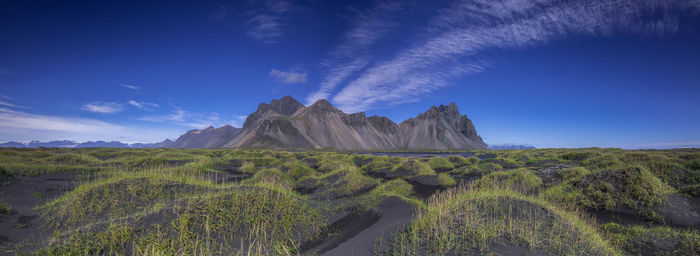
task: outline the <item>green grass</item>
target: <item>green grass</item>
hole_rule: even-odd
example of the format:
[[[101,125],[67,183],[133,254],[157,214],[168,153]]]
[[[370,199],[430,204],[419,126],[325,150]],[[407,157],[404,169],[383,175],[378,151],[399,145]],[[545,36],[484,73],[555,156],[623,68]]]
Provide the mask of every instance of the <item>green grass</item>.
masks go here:
[[[465,166],[464,166],[453,171],[454,174],[465,176],[481,176],[489,173],[503,170],[502,166],[496,163],[492,162],[481,162],[481,163]]]
[[[392,168],[388,175],[392,177],[410,177],[424,175],[436,175],[435,171],[427,164],[417,160],[413,159],[409,159],[404,161]]]
[[[561,154],[559,157],[560,158],[564,160],[573,161],[582,161],[592,157],[598,156],[599,154],[600,153],[589,151],[582,151],[576,150],[578,151],[574,151]]]
[[[409,226],[408,230],[395,236],[388,244],[380,244],[376,246],[379,255],[448,255],[497,254],[499,244],[508,244],[528,250],[533,253],[542,252],[557,255],[619,255],[618,251],[611,247],[596,233],[594,228],[582,220],[575,214],[563,211],[545,201],[506,190],[485,189],[475,190],[459,188],[435,196],[428,203],[427,210],[419,212],[417,219]]]
[[[530,170],[526,169],[518,169],[502,172],[494,172],[486,175],[476,181],[474,185],[479,188],[493,188],[513,190],[522,193],[533,193],[543,185],[542,180]]]
[[[434,170],[439,172],[450,171],[450,170],[454,169],[454,165],[447,159],[442,157],[432,157],[428,160],[427,164]]]
[[[266,183],[273,184],[288,189],[292,189],[294,184],[294,178],[286,173],[282,173],[280,170],[273,168],[269,168],[257,172],[254,176],[246,180],[245,179],[245,183],[255,184],[259,184]]]
[[[458,168],[466,165],[470,165],[475,163],[479,161],[478,158],[472,156],[473,158],[469,157],[471,158],[468,159],[462,156],[450,156],[446,158],[450,161],[449,162],[453,164],[453,166]],[[476,161],[473,161],[473,159],[476,159]]]
[[[402,179],[393,179],[377,186],[365,195],[361,196],[359,200],[361,209],[366,211],[378,205],[383,198],[395,196],[400,198],[416,207],[418,209],[425,209],[426,205],[424,201],[418,199],[413,196],[413,188],[411,184]]]
[[[319,196],[326,198],[334,198],[350,196],[362,191],[370,189],[379,184],[378,179],[373,178],[363,175],[357,167],[350,165],[346,165],[337,170],[320,176],[307,178],[312,180],[315,191]]]
[[[590,171],[583,167],[573,167],[571,168],[561,169],[556,172],[557,176],[563,180],[568,180],[581,177],[590,173]]]
[[[0,166],[0,182],[4,182],[9,181],[13,179],[15,175],[6,168],[4,166]]]
[[[0,200],[0,215],[7,214],[11,212],[12,210],[12,206],[8,203],[2,200]]]
[[[291,160],[283,163],[281,168],[284,168],[286,173],[288,173],[293,179],[297,180],[303,177],[307,176],[311,176],[316,174],[316,171],[301,162],[297,160]]]
[[[656,255],[700,255],[700,234],[694,230],[681,230],[660,226],[655,227],[633,226],[625,226],[615,223],[608,223],[601,226],[601,230],[602,236],[609,240],[611,245],[620,248],[628,254],[633,255],[638,255],[648,253],[643,250],[651,250],[651,254]]]
[[[457,185],[456,184],[456,182],[449,174],[445,173],[441,173],[437,175],[438,182],[441,186],[445,187],[449,187]]]
[[[394,165],[391,160],[388,156],[379,156],[371,159],[368,163],[364,164],[361,168],[364,172],[369,173],[377,173],[381,171],[390,169],[394,167]]]
[[[366,211],[378,206],[386,197],[398,197],[419,209],[418,219],[394,240],[377,244],[379,254],[406,255],[475,254],[499,254],[499,246],[517,247],[530,252],[554,255],[639,254],[639,248],[650,245],[660,248],[659,255],[695,255],[698,247],[698,231],[671,228],[664,225],[655,209],[663,204],[670,193],[700,195],[700,150],[632,150],[588,148],[584,149],[486,150],[473,151],[465,154],[494,155],[483,161],[474,156],[433,157],[429,159],[363,155],[329,151],[294,152],[260,149],[241,150],[237,149],[0,149],[0,184],[9,184],[24,176],[65,173],[75,174],[78,184],[74,189],[48,201],[45,195],[36,193],[41,202],[36,225],[44,225],[53,232],[48,241],[41,241],[35,255],[295,255],[304,241],[319,239],[331,217],[341,212]],[[630,210],[656,220],[653,227],[607,224],[600,226],[584,218],[593,211]],[[413,186],[407,180],[424,175],[434,176],[442,186],[455,188],[426,200],[416,197]],[[250,178],[240,181],[212,179],[212,174],[224,176],[230,170],[232,175],[249,174]],[[554,168],[554,180],[543,185],[541,168]],[[0,214],[11,211],[9,204],[0,200]],[[573,167],[559,169],[560,162]]]
[[[545,191],[544,195],[548,200],[564,204],[574,204],[580,207],[597,210],[614,210],[624,208],[634,209],[642,215],[659,220],[663,219],[654,211],[655,207],[663,204],[668,194],[673,192],[672,188],[653,175],[643,167],[635,166],[619,170],[598,171],[560,184]]]
[[[186,176],[166,170],[155,170],[132,173],[115,173],[112,177],[87,183],[41,207],[45,212],[44,216],[58,231],[51,246],[38,254],[64,255],[69,254],[92,254],[105,251],[117,254],[129,254],[135,251],[156,250],[171,254],[187,253],[192,254],[219,252],[231,253],[250,252],[257,254],[276,254],[283,251],[294,251],[296,246],[289,238],[304,239],[325,225],[320,210],[310,205],[308,201],[290,189],[292,178],[276,169],[264,169],[243,184],[218,184]],[[156,228],[143,229],[145,223]]]

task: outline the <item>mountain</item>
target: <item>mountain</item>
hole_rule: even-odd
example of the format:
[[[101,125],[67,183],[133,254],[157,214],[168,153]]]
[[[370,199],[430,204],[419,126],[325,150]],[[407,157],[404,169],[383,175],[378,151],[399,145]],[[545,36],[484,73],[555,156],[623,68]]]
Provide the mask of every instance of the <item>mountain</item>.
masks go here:
[[[4,143],[0,143],[0,147],[7,147],[24,148],[28,146],[24,143],[12,141],[11,141]]]
[[[79,143],[72,141],[65,140],[63,141],[48,141],[50,142],[33,141],[26,143],[12,141],[5,143],[0,143],[0,147],[30,148],[46,147],[47,148],[90,148],[94,147],[109,148],[144,148],[167,147],[166,144],[162,144],[166,141],[159,143],[137,143],[129,144],[117,141],[105,142],[107,141],[90,141]],[[166,140],[167,141],[172,143],[172,141]]]
[[[173,141],[169,139],[165,139],[164,141],[156,143],[150,144],[144,144],[139,146],[142,146],[144,148],[170,148],[173,144],[174,143]]]
[[[535,147],[527,144],[498,144],[496,145],[489,145],[489,148],[495,150],[500,150],[519,149],[535,149]]]
[[[18,142],[12,141],[0,144],[0,147],[5,147],[28,148],[36,148],[40,147],[55,148],[70,148],[74,147],[78,145],[76,142],[67,140],[61,141],[52,141],[46,142],[36,141],[32,141],[28,143]]]
[[[483,149],[488,148],[478,135],[471,121],[465,116],[460,114],[454,103],[447,106],[434,107],[415,118],[407,120],[398,125],[386,117],[373,116],[367,117],[362,113],[347,114],[336,108],[324,99],[306,107],[291,97],[287,96],[280,99],[272,100],[270,104],[261,103],[255,112],[248,116],[240,133],[222,146],[232,148],[259,147],[284,148],[321,148],[381,150],[386,149]]]
[[[405,147],[411,149],[474,149],[487,148],[487,146],[478,135],[470,119],[465,115],[461,115],[455,103],[446,106],[442,105],[438,107],[434,106],[427,111],[414,118],[406,120],[399,125],[401,132],[401,136],[405,141]]]
[[[57,148],[69,148],[74,147],[79,143],[77,143],[73,141],[66,140],[62,140],[64,141],[54,141],[44,142],[36,141],[32,141],[27,144],[27,147],[32,148],[42,147]]]
[[[200,130],[191,130],[180,136],[177,140],[173,141],[168,140],[148,146],[151,147],[184,148],[218,148],[223,146],[227,142],[234,138],[241,130],[241,128],[236,128],[230,125],[227,125],[217,128],[210,126],[208,128]]]
[[[105,142],[107,141],[89,141],[87,142],[81,143],[76,145],[75,147],[78,148],[90,148],[94,147],[107,148],[128,148],[131,146],[128,144],[117,141]]]

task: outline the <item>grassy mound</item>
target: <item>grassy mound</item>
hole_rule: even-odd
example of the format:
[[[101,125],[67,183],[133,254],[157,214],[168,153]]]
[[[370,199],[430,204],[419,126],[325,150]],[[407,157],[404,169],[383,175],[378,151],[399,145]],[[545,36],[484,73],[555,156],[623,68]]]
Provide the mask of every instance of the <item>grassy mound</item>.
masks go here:
[[[323,173],[328,173],[337,170],[346,166],[355,166],[354,162],[351,157],[343,154],[328,153],[324,153],[319,156],[320,159],[317,164],[318,165],[317,170]]]
[[[700,255],[700,234],[696,231],[682,231],[667,227],[663,227],[623,226],[616,223],[608,223],[601,226],[602,235],[614,246],[621,249],[631,255]]]
[[[366,194],[362,196],[356,201],[360,203],[360,209],[365,211],[375,207],[385,198],[392,197],[398,197],[407,202],[419,208],[425,209],[426,205],[422,200],[419,200],[412,196],[413,192],[413,186],[403,179],[393,179],[379,185]]]
[[[583,150],[583,151],[579,150],[569,152],[559,155],[560,159],[571,161],[582,161],[592,157],[599,156],[600,154],[596,152],[587,150]]]
[[[393,168],[394,164],[388,156],[378,156],[380,157],[375,157],[371,159],[368,163],[364,164],[361,168],[363,172],[370,173],[381,173],[385,171],[387,171]]]
[[[42,206],[48,219],[48,223],[58,228],[79,225],[84,225],[94,221],[116,219],[135,212],[143,211],[154,205],[193,195],[197,195],[217,188],[201,181],[165,175],[154,171],[146,173],[127,173],[85,184]]]
[[[288,161],[284,162],[280,168],[282,170],[286,173],[290,175],[293,179],[297,180],[303,177],[307,176],[311,176],[316,174],[316,171],[301,162],[297,160],[290,160],[292,161]]]
[[[498,157],[485,160],[483,161],[485,162],[489,162],[497,164],[504,168],[508,169],[519,168],[524,166],[525,164],[524,162],[513,159],[500,156],[498,156]]]
[[[460,189],[447,191],[431,199],[426,210],[419,213],[418,217],[406,231],[398,235],[388,244],[380,244],[378,254],[383,255],[459,255],[519,253],[524,254],[577,255],[603,255],[618,254],[589,226],[574,215],[559,210],[550,204],[541,200],[505,190],[480,190],[472,191]]]
[[[462,156],[450,156],[446,159],[448,159],[450,163],[452,163],[454,167],[458,168],[464,166],[473,164],[478,162],[479,160],[478,158],[474,157],[466,158]]]
[[[293,254],[301,242],[308,239],[325,224],[319,210],[309,206],[303,198],[288,190],[256,186],[236,186],[228,189],[202,194],[171,204],[158,207],[139,215],[132,215],[101,225],[89,225],[77,230],[66,230],[58,233],[54,242],[47,248],[36,252],[37,255],[94,255],[98,254],[119,255],[143,254],[166,255],[206,255],[213,254],[234,255],[238,254],[259,255]]]
[[[292,189],[294,185],[294,180],[289,174],[283,173],[279,170],[274,168],[269,168],[257,172],[254,176],[244,181],[246,183],[253,184],[257,184],[266,183],[275,185],[280,186],[287,189]]]
[[[474,186],[481,188],[493,188],[506,189],[516,191],[523,193],[530,193],[534,192],[543,185],[542,180],[530,170],[526,169],[518,169],[504,172],[494,172],[484,176],[475,182]]]
[[[593,171],[610,169],[622,166],[622,162],[615,156],[611,154],[602,154],[592,158],[587,159],[581,163],[581,165]]]
[[[414,159],[410,159],[402,162],[394,167],[391,171],[387,173],[387,176],[392,178],[399,177],[409,177],[425,175],[436,175],[435,171],[428,165],[420,161]]]
[[[447,159],[442,157],[433,157],[428,160],[427,164],[434,170],[438,172],[442,172],[449,171],[453,169],[454,169],[454,165]]]
[[[503,170],[502,166],[496,163],[490,162],[482,162],[477,164],[472,165],[464,166],[453,171],[454,174],[464,176],[475,176],[479,177],[490,173]]]
[[[319,176],[308,176],[299,180],[296,185],[297,190],[309,193],[313,192],[314,196],[322,198],[337,198],[349,196],[371,189],[379,184],[378,180],[373,178],[362,175],[359,169],[354,166],[346,165],[335,171]]]
[[[556,173],[559,178],[563,180],[568,180],[581,177],[590,173],[590,171],[583,167],[571,167],[573,168],[558,169]]]
[[[574,203],[581,207],[596,210],[623,211],[631,209],[639,214],[658,220],[663,219],[653,209],[663,204],[667,195],[674,190],[642,167],[636,166],[618,170],[610,170],[595,172],[560,184],[545,191],[545,197],[553,201],[563,203]]]

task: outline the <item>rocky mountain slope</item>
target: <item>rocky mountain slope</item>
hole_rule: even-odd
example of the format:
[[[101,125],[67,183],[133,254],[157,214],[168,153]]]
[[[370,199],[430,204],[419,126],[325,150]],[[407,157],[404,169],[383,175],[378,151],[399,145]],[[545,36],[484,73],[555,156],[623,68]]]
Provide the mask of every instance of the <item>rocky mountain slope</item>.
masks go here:
[[[239,134],[223,145],[223,147],[238,148],[251,147],[298,148],[378,149],[486,149],[486,145],[477,134],[472,122],[464,115],[460,114],[456,105],[433,107],[417,117],[397,124],[385,117],[374,116],[366,117],[364,113],[347,114],[334,107],[326,100],[320,100],[310,106],[306,107],[291,97],[287,96],[281,99],[274,100],[269,104],[261,103],[257,110],[249,116]]]
[[[151,147],[181,148],[220,148],[228,141],[235,137],[241,130],[241,128],[237,128],[229,125],[227,125],[217,128],[210,126],[208,128],[200,130],[191,130],[184,134],[174,141],[167,140],[153,145]]]
[[[399,125],[401,132],[401,136],[404,140],[405,148],[414,149],[474,149],[487,147],[477,133],[470,119],[465,115],[461,115],[455,103],[446,106],[442,105],[438,107],[433,106],[427,111],[414,118],[406,120]]]

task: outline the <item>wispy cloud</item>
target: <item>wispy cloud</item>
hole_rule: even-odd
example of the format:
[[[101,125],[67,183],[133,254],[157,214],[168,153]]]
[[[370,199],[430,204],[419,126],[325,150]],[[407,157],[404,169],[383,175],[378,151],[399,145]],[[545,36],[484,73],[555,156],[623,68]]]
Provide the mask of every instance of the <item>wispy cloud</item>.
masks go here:
[[[145,110],[148,111],[153,111],[155,107],[156,108],[160,106],[159,105],[155,103],[149,102],[140,102],[133,100],[128,100],[127,103],[128,104],[139,109]]]
[[[142,88],[138,86],[127,84],[122,84],[124,83],[120,84],[119,85],[125,88],[127,88],[133,90],[141,90]]]
[[[394,18],[394,13],[403,9],[403,5],[397,2],[384,1],[386,2],[380,2],[370,10],[362,11],[354,10],[357,16],[352,18],[352,28],[344,34],[339,45],[329,52],[327,58],[321,61],[321,66],[328,71],[328,75],[322,81],[318,90],[310,94],[306,99],[307,105],[312,104],[318,100],[328,98],[337,86],[341,84],[354,74],[360,71],[369,64],[371,55],[369,51],[369,47],[399,24],[391,20]]]
[[[269,76],[273,77],[279,80],[284,83],[289,84],[302,83],[302,84],[307,82],[307,74],[308,73],[304,72],[282,71],[277,69],[273,69],[269,72]]]
[[[397,50],[389,60],[379,61],[362,56],[353,58],[345,63],[370,63],[365,69],[356,64],[355,69],[331,68],[319,91],[314,94],[314,98],[328,95],[336,86],[345,85],[332,99],[339,108],[350,112],[366,110],[376,104],[393,104],[420,99],[420,96],[448,85],[456,78],[482,71],[490,67],[490,62],[480,55],[485,51],[495,49],[519,48],[546,43],[572,35],[609,35],[618,33],[657,34],[673,33],[677,31],[680,17],[676,13],[698,12],[700,5],[699,1],[635,0],[556,1],[552,0],[526,1],[522,0],[465,0],[452,2],[448,7],[440,10],[425,29],[423,37],[407,47]],[[340,49],[362,49],[362,44],[351,44],[346,48],[342,42]],[[370,37],[358,36],[362,40]],[[360,72],[353,76],[347,75],[356,72]]]
[[[166,122],[183,123],[189,115],[190,114],[186,111],[181,109],[176,109],[171,112],[171,113],[163,115],[155,115],[145,116],[138,119],[144,121],[157,122]]]
[[[40,115],[31,114],[19,111],[14,111],[2,108],[0,108],[1,127],[23,129],[38,129],[56,131],[79,132],[97,132],[101,130],[114,130],[121,129],[122,127],[93,119],[77,118],[60,117]]]
[[[124,142],[154,142],[166,138],[175,136],[182,132],[176,129],[156,129],[134,126],[128,126],[118,125],[94,119],[56,116],[40,115],[0,108],[0,141],[13,140],[44,140],[67,139],[79,141],[96,140],[120,140]]]
[[[17,105],[11,102],[12,101],[14,101],[14,98],[8,96],[2,95],[0,95],[0,106],[3,106],[15,108],[25,108],[27,107]]]
[[[185,127],[200,129],[210,126],[219,127],[228,124],[236,124],[237,119],[229,120],[226,118],[222,118],[219,113],[195,113],[175,107],[170,113],[162,115],[150,115],[139,118],[137,120],[159,123],[165,123]]]
[[[279,17],[274,16],[266,14],[255,14],[248,22],[250,29],[245,34],[256,40],[266,43],[275,43],[277,38],[283,36],[282,24],[278,21]]]
[[[261,8],[255,9],[247,14],[250,17],[246,23],[249,28],[245,34],[256,40],[269,44],[277,42],[277,40],[285,34],[283,21],[284,14],[296,8],[293,2],[288,0],[268,0],[263,2]],[[260,1],[251,1],[252,3],[256,4]]]
[[[102,102],[98,101],[98,102],[89,103],[83,106],[82,109],[86,111],[97,113],[108,113],[106,114],[116,113],[120,112],[124,110],[124,105],[120,103],[112,102]]]

